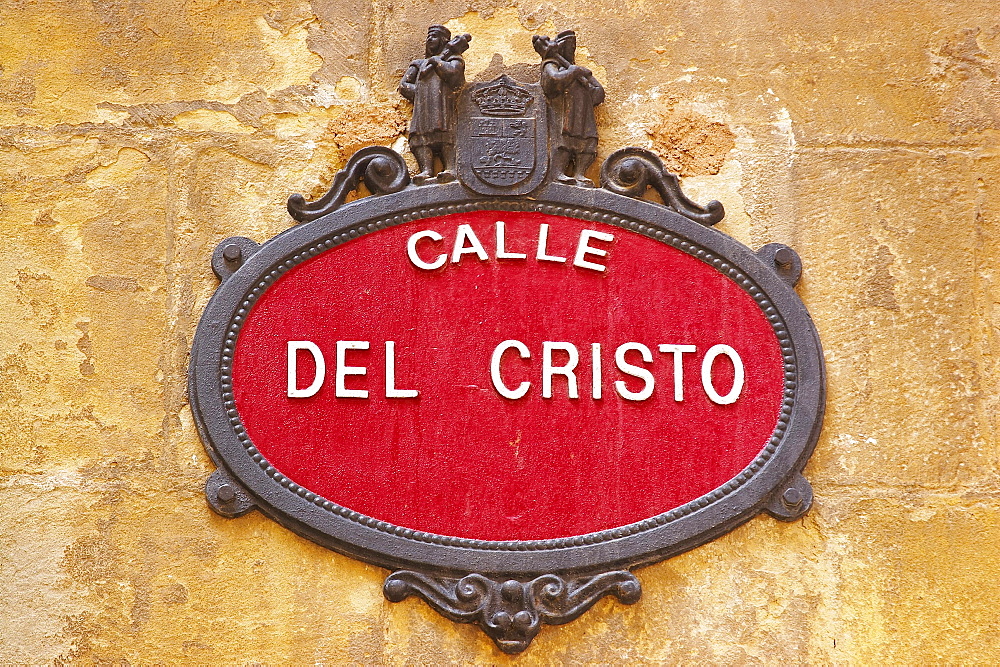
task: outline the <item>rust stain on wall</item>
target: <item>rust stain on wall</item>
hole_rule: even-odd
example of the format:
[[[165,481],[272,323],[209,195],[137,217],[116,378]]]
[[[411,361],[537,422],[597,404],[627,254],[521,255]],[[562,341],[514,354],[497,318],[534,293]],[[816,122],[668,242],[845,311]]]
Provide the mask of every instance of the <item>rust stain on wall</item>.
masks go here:
[[[684,112],[672,109],[657,118],[654,125],[646,131],[652,142],[652,149],[662,156],[667,169],[681,176],[712,175],[718,174],[725,160],[735,145],[735,135],[726,124],[712,120],[693,111]]]

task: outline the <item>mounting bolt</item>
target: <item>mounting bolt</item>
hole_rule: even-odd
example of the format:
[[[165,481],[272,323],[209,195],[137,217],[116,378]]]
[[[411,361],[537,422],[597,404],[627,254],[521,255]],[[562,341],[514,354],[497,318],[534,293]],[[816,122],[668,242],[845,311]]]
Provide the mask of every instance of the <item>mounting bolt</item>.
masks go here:
[[[794,254],[792,250],[786,247],[778,249],[775,253],[774,258],[774,262],[781,267],[786,269],[790,267],[794,260]]]
[[[223,503],[228,503],[233,501],[236,497],[236,492],[233,486],[229,484],[221,484],[216,491],[216,496],[219,501]]]
[[[512,616],[504,611],[499,611],[492,616],[491,620],[493,624],[505,630],[509,629],[513,622]]]
[[[785,490],[782,496],[782,503],[790,509],[798,508],[802,503],[802,493],[796,488],[792,487]]]
[[[632,604],[638,601],[641,595],[641,587],[638,580],[633,579],[622,582],[618,586],[618,596],[621,602],[625,604]]]
[[[228,243],[223,250],[223,258],[228,262],[233,263],[242,259],[242,249],[237,243]]]
[[[384,594],[387,599],[393,602],[398,602],[404,599],[407,595],[409,591],[407,585],[402,581],[390,578],[385,583],[383,589]]]

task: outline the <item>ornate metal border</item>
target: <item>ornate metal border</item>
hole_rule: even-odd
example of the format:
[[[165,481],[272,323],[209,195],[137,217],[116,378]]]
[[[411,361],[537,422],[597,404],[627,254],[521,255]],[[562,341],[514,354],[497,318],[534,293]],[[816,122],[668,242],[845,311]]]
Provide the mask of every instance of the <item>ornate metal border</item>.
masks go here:
[[[817,440],[825,398],[822,354],[812,321],[788,280],[794,269],[790,264],[783,275],[772,245],[757,254],[725,235],[657,205],[607,192],[552,183],[530,200],[474,196],[457,183],[421,187],[354,202],[316,221],[289,229],[260,247],[240,249],[241,265],[222,284],[206,308],[195,339],[191,360],[190,393],[198,429],[217,463],[257,507],[287,527],[334,550],[389,568],[425,568],[456,573],[541,575],[556,572],[601,572],[659,561],[708,541],[765,510],[784,518],[805,510],[808,493],[798,475]],[[721,487],[683,506],[634,524],[571,538],[516,542],[491,542],[430,534],[396,526],[341,507],[295,484],[269,465],[247,437],[232,399],[229,373],[235,341],[245,317],[259,295],[291,267],[345,241],[400,223],[457,212],[488,209],[531,210],[609,223],[666,243],[703,261],[729,277],[753,297],[770,322],[780,343],[785,365],[785,386],[780,418],[768,444],[745,470]],[[792,502],[773,503],[774,496],[791,489]]]
[[[424,58],[411,62],[398,91],[422,109],[410,125],[410,146],[421,172],[411,177],[403,157],[390,149],[370,146],[355,153],[335,178],[327,194],[313,203],[296,194],[288,199],[289,214],[301,223],[261,245],[244,237],[227,238],[214,251],[211,265],[222,283],[205,308],[195,336],[190,362],[189,395],[196,426],[217,468],[205,485],[208,502],[217,513],[232,518],[257,508],[291,530],[341,553],[393,570],[382,589],[393,603],[415,594],[452,621],[478,624],[505,653],[522,652],[545,625],[571,622],[603,596],[613,595],[626,605],[638,601],[642,588],[630,569],[665,559],[716,538],[762,512],[790,522],[810,508],[813,492],[801,472],[818,439],[825,405],[825,370],[818,334],[793,288],[801,272],[801,261],[789,247],[772,243],[755,252],[712,228],[725,214],[717,200],[702,206],[684,196],[677,177],[649,150],[631,147],[614,151],[601,166],[601,188],[595,188],[585,173],[596,157],[597,140],[592,108],[604,101],[604,89],[589,70],[574,64],[575,32],[531,39],[541,58],[539,84],[526,84],[503,76],[489,83],[465,85],[463,56],[472,35],[452,36],[444,25],[429,27]],[[291,267],[358,237],[411,221],[474,210],[528,210],[611,224],[676,248],[727,276],[755,300],[779,340],[784,366],[784,397],[777,423],[765,448],[743,471],[718,488],[678,508],[629,525],[573,537],[530,541],[484,541],[432,534],[393,525],[336,504],[294,483],[269,464],[248,437],[233,399],[231,373],[235,344],[246,317],[260,296]],[[348,194],[363,182],[373,195],[344,205]],[[529,176],[514,184],[503,180],[512,170]],[[434,78],[431,96],[415,94]],[[663,203],[643,199],[653,189]],[[459,142],[455,144],[456,98]]]

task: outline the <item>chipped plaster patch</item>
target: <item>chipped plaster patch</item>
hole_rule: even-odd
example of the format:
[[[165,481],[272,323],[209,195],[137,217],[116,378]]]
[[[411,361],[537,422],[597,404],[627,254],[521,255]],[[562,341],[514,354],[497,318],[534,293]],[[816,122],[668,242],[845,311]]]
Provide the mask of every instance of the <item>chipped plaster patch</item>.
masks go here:
[[[283,30],[273,27],[263,16],[256,19],[256,23],[259,28],[264,48],[273,63],[271,70],[277,75],[269,87],[273,90],[296,85],[305,85],[310,83],[312,74],[323,66],[323,59],[308,48],[309,27],[318,21],[312,17],[297,22]]]
[[[925,522],[934,518],[938,513],[936,509],[931,507],[923,507],[917,509],[910,513],[908,517],[910,521],[919,522]]]
[[[532,46],[531,36],[538,34],[555,35],[560,31],[550,18],[540,22],[522,21],[517,8],[510,7],[497,10],[489,14],[471,11],[458,18],[449,20],[445,24],[453,34],[468,33],[473,35],[472,47],[464,54],[466,63],[466,79],[471,81],[490,66],[495,55],[499,55],[507,66],[520,63],[526,63],[536,67],[540,65],[540,58]],[[607,82],[607,71],[593,61],[585,44],[580,43],[577,48],[576,62],[592,70],[599,80]]]
[[[668,170],[683,176],[718,174],[729,153],[735,146],[735,134],[725,123],[714,121],[692,110],[686,111],[674,107],[660,115],[653,126],[645,130],[651,141],[654,152],[661,155]]]
[[[360,100],[362,96],[363,88],[362,82],[356,78],[351,76],[344,76],[339,79],[334,89],[336,96],[341,100],[347,102],[351,102]]]
[[[196,109],[183,112],[173,118],[173,123],[176,127],[189,131],[200,131],[247,134],[254,132],[254,128],[243,124],[231,114],[225,111],[206,109]]]
[[[464,55],[466,63],[466,80],[472,80],[491,64],[494,54],[499,54],[507,65],[518,63],[537,63],[541,61],[532,46],[530,36],[547,30],[554,34],[556,30],[550,20],[546,20],[535,31],[525,28],[520,19],[517,8],[499,9],[488,16],[472,10],[461,17],[449,20],[445,24],[453,34],[468,33],[473,35],[471,47]]]
[[[316,105],[324,108],[328,108],[340,103],[335,86],[327,84],[319,84],[313,89],[312,100]]]
[[[150,161],[150,157],[145,153],[137,149],[129,147],[123,147],[118,150],[113,159],[92,169],[86,174],[85,181],[90,187],[114,187],[125,181],[135,178],[137,173],[144,168]]]

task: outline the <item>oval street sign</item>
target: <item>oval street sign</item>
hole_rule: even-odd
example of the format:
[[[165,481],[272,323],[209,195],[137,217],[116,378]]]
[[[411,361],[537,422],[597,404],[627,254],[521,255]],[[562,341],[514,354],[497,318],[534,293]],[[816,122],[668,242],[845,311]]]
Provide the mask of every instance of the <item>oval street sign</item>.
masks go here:
[[[462,54],[472,38],[432,25],[427,41],[428,58],[413,61],[399,88],[416,106],[409,139],[421,172],[411,177],[404,158],[388,148],[372,147],[356,152],[320,201],[291,196],[288,211],[302,223],[261,244],[236,236],[218,245],[211,262],[222,283],[205,308],[192,348],[188,389],[196,424],[217,469],[205,486],[210,506],[228,518],[258,509],[312,541],[390,570],[383,592],[391,602],[416,594],[452,621],[478,624],[506,653],[524,650],[544,624],[566,624],[609,593],[625,604],[638,601],[641,586],[630,570],[699,546],[763,512],[791,521],[809,509],[813,492],[801,472],[820,434],[825,396],[823,358],[816,330],[794,290],[802,265],[792,249],[775,243],[754,251],[710,227],[724,216],[721,204],[696,205],[654,154],[636,147],[615,151],[603,162],[599,189],[584,175],[597,151],[593,107],[603,101],[603,89],[589,70],[572,65],[573,31],[532,42],[543,58],[539,85],[506,78],[464,86]],[[362,181],[373,195],[343,204]]]
[[[628,526],[681,507],[720,488],[748,467],[766,447],[781,417],[784,371],[780,341],[757,301],[733,279],[684,251],[616,225],[536,212],[482,210],[415,220],[353,239],[310,258],[282,273],[251,305],[237,335],[232,368],[233,403],[248,437],[270,466],[304,489],[366,516],[422,532],[481,540],[537,540],[570,537]]]

